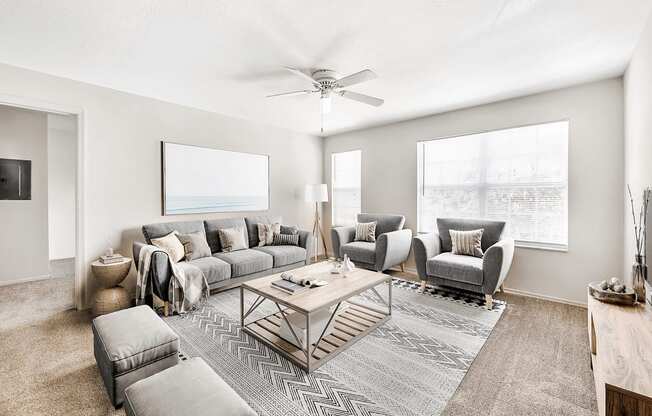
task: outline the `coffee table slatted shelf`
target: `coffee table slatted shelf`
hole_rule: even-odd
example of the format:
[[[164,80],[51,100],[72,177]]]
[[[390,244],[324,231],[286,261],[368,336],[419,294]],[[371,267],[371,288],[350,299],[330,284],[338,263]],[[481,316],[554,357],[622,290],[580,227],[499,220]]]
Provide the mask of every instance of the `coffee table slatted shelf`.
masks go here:
[[[292,295],[283,292],[271,286],[271,282],[280,279],[280,274],[264,277],[243,283],[240,288],[241,302],[241,324],[244,331],[272,348],[302,368],[309,372],[319,367],[384,323],[391,317],[391,276],[363,269],[356,269],[345,277],[330,274],[330,265],[325,261],[296,269],[292,272],[299,277],[309,277],[316,280],[325,280],[330,283],[326,286],[308,290]],[[305,328],[311,328],[310,320],[325,310],[329,310],[332,330],[328,333],[321,334],[312,345],[307,346],[294,336],[295,343],[281,336],[281,324],[292,314],[299,314],[306,324]],[[264,301],[272,302],[279,311],[246,323],[246,320]],[[367,291],[372,291],[386,308],[360,303],[353,297]],[[244,292],[251,292],[258,297],[246,307]],[[380,286],[387,286],[387,300],[376,290]],[[296,319],[291,319],[285,322],[294,331],[289,322]],[[305,334],[306,338],[315,339],[311,335]]]
[[[389,315],[384,315],[361,305],[353,304],[347,304],[345,310],[337,314],[334,320],[333,330],[329,333],[324,335],[318,344],[311,344],[312,358],[310,369],[313,370],[318,368],[336,355],[356,342],[389,319]],[[245,331],[270,346],[301,367],[306,369],[306,357],[302,349],[280,336],[280,329],[283,318],[280,312],[278,312],[246,324]]]

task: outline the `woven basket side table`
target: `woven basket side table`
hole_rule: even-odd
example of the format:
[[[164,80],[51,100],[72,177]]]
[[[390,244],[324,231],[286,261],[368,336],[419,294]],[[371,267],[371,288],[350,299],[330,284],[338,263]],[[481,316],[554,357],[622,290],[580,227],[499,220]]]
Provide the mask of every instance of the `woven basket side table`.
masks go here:
[[[131,269],[132,259],[124,257],[121,262],[110,264],[105,264],[97,260],[91,263],[91,269],[96,280],[100,287],[97,292],[94,299],[92,308],[94,317],[129,307],[131,302],[127,290],[118,285],[125,279]]]

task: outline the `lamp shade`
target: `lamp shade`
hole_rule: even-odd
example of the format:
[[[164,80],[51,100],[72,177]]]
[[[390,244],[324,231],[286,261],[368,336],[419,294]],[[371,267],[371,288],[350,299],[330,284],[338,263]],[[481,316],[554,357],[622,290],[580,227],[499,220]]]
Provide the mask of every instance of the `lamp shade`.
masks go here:
[[[305,186],[305,201],[310,202],[328,202],[328,195],[327,184],[310,184]]]

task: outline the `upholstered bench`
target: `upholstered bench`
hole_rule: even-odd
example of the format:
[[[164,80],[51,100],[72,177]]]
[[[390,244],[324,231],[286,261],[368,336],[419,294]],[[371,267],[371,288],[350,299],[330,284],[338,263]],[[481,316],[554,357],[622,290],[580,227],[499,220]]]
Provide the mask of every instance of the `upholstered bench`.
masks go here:
[[[178,360],[179,339],[176,333],[148,306],[144,305],[115,312],[95,318],[92,323],[92,327],[94,338],[94,355],[111,402],[116,408],[123,403],[124,389],[136,381],[143,379],[177,364]]]
[[[124,405],[127,416],[184,416],[188,415],[197,416],[256,416],[256,414],[242,398],[225,382],[200,358],[194,358],[135,383],[125,389],[125,401]]]

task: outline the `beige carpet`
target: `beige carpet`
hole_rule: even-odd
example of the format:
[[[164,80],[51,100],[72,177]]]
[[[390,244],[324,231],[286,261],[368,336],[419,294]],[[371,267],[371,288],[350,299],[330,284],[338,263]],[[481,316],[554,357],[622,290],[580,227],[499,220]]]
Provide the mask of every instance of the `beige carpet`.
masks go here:
[[[580,308],[515,296],[505,295],[508,307],[444,412],[448,415],[597,415],[596,404],[588,358],[588,342],[586,332],[586,311]],[[2,356],[0,367],[0,415],[124,415],[122,410],[114,410],[108,400],[93,358],[90,316],[87,312],[61,311],[62,304],[69,301],[63,295],[69,288],[63,278],[12,286],[0,287],[0,349]]]

